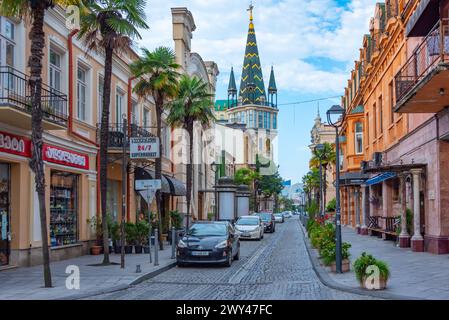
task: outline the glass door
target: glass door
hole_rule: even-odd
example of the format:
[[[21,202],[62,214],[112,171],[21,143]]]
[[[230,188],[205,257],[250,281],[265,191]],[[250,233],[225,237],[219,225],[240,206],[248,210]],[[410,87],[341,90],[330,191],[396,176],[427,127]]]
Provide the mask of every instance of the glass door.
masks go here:
[[[8,164],[0,163],[0,266],[9,265],[10,247],[10,191],[10,168]]]

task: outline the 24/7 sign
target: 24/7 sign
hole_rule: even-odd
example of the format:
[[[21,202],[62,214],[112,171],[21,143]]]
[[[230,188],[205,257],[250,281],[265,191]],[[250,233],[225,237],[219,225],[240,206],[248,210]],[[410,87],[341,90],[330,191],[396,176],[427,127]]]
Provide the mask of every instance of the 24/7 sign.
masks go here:
[[[160,154],[159,145],[160,147],[159,138],[157,137],[141,137],[137,138],[130,138],[130,159],[146,159],[159,158]]]

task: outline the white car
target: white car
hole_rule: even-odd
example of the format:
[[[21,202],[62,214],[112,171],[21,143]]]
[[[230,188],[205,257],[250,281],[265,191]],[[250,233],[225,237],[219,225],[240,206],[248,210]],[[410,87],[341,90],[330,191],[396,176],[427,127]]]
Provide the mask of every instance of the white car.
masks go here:
[[[259,216],[242,216],[236,221],[235,226],[236,234],[238,234],[241,239],[256,239],[260,241],[264,236],[264,228],[262,220]]]

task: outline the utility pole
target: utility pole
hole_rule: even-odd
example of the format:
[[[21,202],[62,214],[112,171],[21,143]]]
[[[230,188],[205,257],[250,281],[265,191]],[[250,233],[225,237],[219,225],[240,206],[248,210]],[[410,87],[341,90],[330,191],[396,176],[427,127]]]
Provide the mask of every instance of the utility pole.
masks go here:
[[[126,183],[127,175],[128,158],[127,153],[128,145],[127,130],[128,128],[127,123],[127,119],[125,115],[123,115],[123,124],[122,131],[123,135],[122,152],[122,196],[121,229],[120,227],[121,235],[121,269],[125,269],[125,227],[126,219],[125,221],[126,209],[126,195],[127,189],[126,191],[127,181]]]

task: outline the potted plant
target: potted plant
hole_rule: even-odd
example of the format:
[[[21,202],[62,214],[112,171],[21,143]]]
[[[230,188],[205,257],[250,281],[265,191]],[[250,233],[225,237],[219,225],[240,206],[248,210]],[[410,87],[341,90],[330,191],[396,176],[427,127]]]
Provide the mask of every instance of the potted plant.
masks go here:
[[[379,260],[375,259],[372,255],[363,252],[361,256],[354,262],[354,269],[356,277],[360,284],[362,288],[370,290],[382,290],[386,288],[388,280],[390,276],[390,271],[388,266],[386,262]]]
[[[327,241],[323,246],[321,251],[321,256],[323,260],[324,265],[331,266],[331,271],[335,273],[336,271],[336,243],[333,241]],[[342,272],[344,273],[350,271],[350,263],[349,259],[350,255],[349,250],[352,245],[346,242],[342,242]]]
[[[136,239],[135,224],[131,222],[126,222],[124,227],[125,231],[125,254],[131,254],[133,250],[133,246],[135,243]]]
[[[120,233],[120,224],[117,222],[113,222],[111,225],[110,232],[112,240],[113,246],[113,252],[116,254],[120,254],[121,252]]]
[[[143,246],[148,243],[149,226],[148,222],[141,220],[143,221],[138,221],[135,225],[135,246],[134,246],[136,255],[137,254],[141,254],[143,249]]]
[[[96,216],[92,217],[94,218],[87,219],[87,223],[90,224],[91,228],[95,230],[95,234],[96,238],[94,244],[90,247],[90,251],[91,255],[100,255],[102,252],[102,248],[103,248],[101,244],[102,234],[101,219]]]

